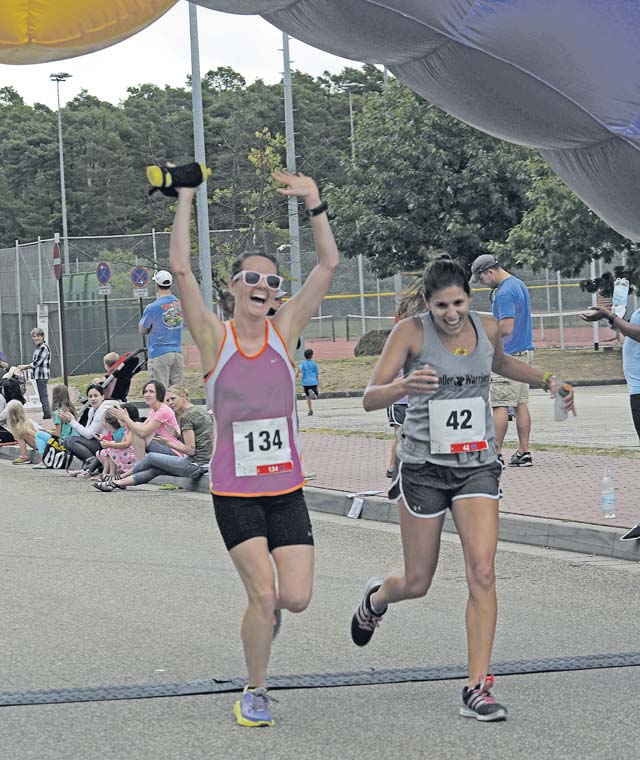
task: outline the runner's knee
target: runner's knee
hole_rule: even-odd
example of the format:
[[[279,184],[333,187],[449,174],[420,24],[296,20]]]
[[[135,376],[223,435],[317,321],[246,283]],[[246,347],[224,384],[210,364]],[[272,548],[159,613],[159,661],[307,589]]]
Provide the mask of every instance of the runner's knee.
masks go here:
[[[422,575],[406,576],[406,592],[409,598],[419,598],[425,596],[430,587],[432,578]]]
[[[281,591],[278,601],[280,607],[294,613],[298,613],[303,611],[308,607],[312,593],[301,589],[282,593]]]
[[[495,587],[495,571],[493,562],[485,560],[478,560],[467,564],[466,571],[468,583],[471,593],[478,592],[487,592],[492,591]]]
[[[268,586],[265,585],[252,588],[247,591],[250,605],[258,609],[263,615],[272,615],[275,609],[276,603],[276,591],[274,585]]]

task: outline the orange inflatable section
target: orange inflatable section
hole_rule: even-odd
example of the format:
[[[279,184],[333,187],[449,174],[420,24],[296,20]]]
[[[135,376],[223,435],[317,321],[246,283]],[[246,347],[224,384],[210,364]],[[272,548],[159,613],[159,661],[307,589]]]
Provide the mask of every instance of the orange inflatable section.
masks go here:
[[[0,0],[0,64],[31,64],[49,62],[91,53],[119,42],[133,35],[155,21],[173,6],[177,0]]]

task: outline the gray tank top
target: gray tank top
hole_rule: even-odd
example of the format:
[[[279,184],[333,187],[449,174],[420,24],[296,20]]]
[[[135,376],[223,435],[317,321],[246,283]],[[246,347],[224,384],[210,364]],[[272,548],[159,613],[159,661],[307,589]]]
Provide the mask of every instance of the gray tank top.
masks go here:
[[[474,351],[465,356],[453,355],[443,344],[428,312],[420,315],[423,332],[423,343],[419,356],[411,359],[405,367],[405,375],[427,364],[437,372],[441,385],[434,395],[410,395],[398,451],[399,460],[412,464],[431,462],[439,465],[461,467],[475,467],[496,461],[495,435],[489,398],[491,371],[494,354],[494,348],[485,330],[480,315],[470,311],[469,316],[477,334],[477,345]],[[459,453],[444,453],[452,450]]]

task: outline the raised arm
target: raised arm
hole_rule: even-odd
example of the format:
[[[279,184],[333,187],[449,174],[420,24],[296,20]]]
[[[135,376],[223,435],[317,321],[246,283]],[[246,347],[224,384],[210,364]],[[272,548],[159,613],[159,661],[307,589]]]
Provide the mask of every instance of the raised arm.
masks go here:
[[[178,196],[178,203],[171,235],[170,248],[170,268],[175,278],[183,312],[190,333],[199,350],[203,369],[206,373],[214,366],[224,329],[221,321],[206,305],[202,297],[199,285],[191,269],[190,258],[190,227],[192,203],[196,193],[195,188],[177,188]]]
[[[285,340],[290,353],[294,353],[297,341],[304,328],[311,318],[316,315],[319,307],[330,286],[331,282],[339,263],[339,252],[325,211],[310,217],[318,260],[317,263],[309,274],[299,292],[281,307],[273,319]],[[306,209],[317,209],[322,202],[315,180],[300,173],[296,176],[287,172],[273,172],[273,178],[287,186],[277,191],[284,196],[303,198]]]

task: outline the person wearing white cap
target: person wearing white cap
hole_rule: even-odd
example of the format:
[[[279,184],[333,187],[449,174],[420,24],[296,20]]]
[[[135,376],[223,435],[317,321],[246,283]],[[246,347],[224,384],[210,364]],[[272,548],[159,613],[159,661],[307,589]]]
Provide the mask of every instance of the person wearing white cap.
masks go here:
[[[183,314],[180,300],[171,293],[173,278],[170,272],[161,269],[153,277],[156,287],[157,299],[146,306],[139,323],[139,332],[148,337],[148,359],[149,379],[159,381],[166,387],[176,384],[182,385],[184,381],[184,365],[181,345],[183,324]]]

